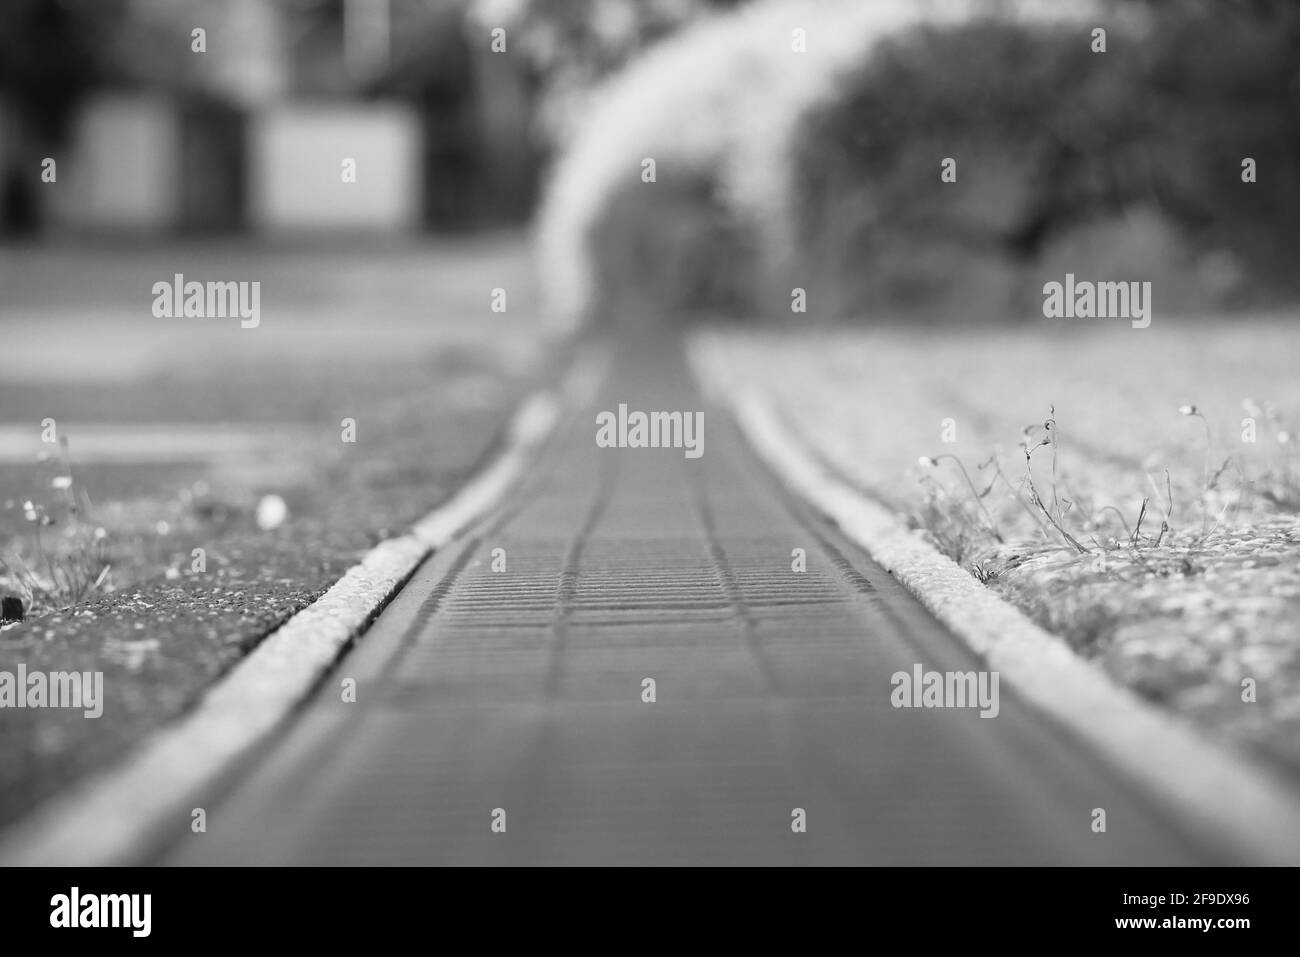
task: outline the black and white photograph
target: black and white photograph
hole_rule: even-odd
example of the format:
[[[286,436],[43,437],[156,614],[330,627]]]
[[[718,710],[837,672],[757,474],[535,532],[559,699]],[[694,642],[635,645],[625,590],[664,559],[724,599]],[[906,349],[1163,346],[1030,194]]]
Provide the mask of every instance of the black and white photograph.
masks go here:
[[[225,941],[196,900],[237,893],[253,915],[322,912],[293,932],[328,944],[349,920],[320,901],[338,895],[360,911],[434,885],[413,868],[880,868],[870,921],[924,920],[954,934],[961,913],[1016,945],[1040,919],[1051,933],[1237,946],[1284,929],[1270,914],[1300,855],[1300,10],[1294,0],[0,0],[0,898],[4,927],[76,943]]]

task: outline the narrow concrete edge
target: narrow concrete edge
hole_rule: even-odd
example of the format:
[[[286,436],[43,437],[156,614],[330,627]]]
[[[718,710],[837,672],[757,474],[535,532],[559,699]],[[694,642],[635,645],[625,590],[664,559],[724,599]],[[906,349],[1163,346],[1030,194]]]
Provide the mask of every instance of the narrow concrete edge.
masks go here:
[[[1300,864],[1300,805],[1271,770],[1199,738],[1194,730],[1136,697],[1075,654],[1061,638],[1046,632],[903,524],[899,517],[817,464],[764,400],[754,392],[728,396],[713,392],[712,400],[730,409],[750,445],[783,482],[833,521],[899,581],[936,618],[1004,677],[1021,697],[1093,747],[1131,779],[1166,804],[1188,828],[1218,836],[1220,842],[1262,865]]]
[[[79,782],[10,825],[0,840],[0,866],[101,866],[126,863],[152,842],[150,830],[164,820],[181,827],[193,811],[190,804],[238,758],[271,734],[320,680],[429,555],[486,512],[518,481],[533,453],[550,435],[563,408],[589,394],[603,369],[604,355],[592,349],[578,355],[558,389],[536,392],[523,401],[510,420],[504,448],[487,467],[402,537],[386,540],[370,551],[321,597],[286,621],[205,692],[192,712],[153,733],[119,761]]]

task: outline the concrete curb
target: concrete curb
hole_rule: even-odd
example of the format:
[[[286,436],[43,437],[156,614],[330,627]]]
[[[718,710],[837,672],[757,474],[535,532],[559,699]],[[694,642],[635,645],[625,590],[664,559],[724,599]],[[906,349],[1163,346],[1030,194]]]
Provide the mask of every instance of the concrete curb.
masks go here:
[[[321,597],[271,634],[205,693],[192,713],[153,734],[126,758],[40,806],[10,827],[0,845],[0,866],[98,866],[128,863],[154,840],[158,828],[181,827],[189,818],[196,799],[241,755],[267,738],[310,692],[431,552],[444,546],[491,507],[518,481],[532,454],[551,433],[563,405],[580,399],[598,378],[604,357],[588,352],[579,356],[559,390],[533,394],[515,411],[503,450],[486,469],[402,537],[385,541],[370,551]]]
[[[1300,804],[1270,770],[1220,749],[1171,716],[1143,702],[1076,655],[1062,640],[1043,630],[904,525],[895,514],[866,497],[820,465],[760,396],[713,396],[732,410],[745,436],[762,460],[793,490],[827,516],[903,584],[940,621],[996,670],[1024,700],[1094,748],[1198,833],[1216,837],[1226,848],[1263,865],[1300,865]]]

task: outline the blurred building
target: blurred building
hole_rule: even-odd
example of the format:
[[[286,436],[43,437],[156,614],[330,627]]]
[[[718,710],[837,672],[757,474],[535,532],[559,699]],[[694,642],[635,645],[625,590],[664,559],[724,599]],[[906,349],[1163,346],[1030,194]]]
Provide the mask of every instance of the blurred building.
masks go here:
[[[98,31],[91,43],[112,53],[107,69],[77,94],[58,133],[36,129],[23,108],[43,77],[0,77],[0,221],[10,232],[38,226],[70,231],[151,233],[250,229],[263,232],[402,231],[467,228],[522,219],[532,209],[539,155],[532,137],[533,90],[523,67],[490,51],[490,34],[469,24],[463,0],[231,0],[217,5],[196,0],[115,0],[120,14],[112,23],[76,13],[97,0],[73,0],[71,21],[58,23],[59,31]],[[43,157],[57,159],[57,189],[40,182]],[[55,28],[36,15],[18,26],[38,34]]]

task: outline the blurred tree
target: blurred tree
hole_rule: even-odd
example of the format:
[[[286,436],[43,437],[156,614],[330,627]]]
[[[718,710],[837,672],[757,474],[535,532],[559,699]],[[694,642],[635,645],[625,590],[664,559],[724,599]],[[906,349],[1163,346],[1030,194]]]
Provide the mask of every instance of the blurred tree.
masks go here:
[[[83,96],[110,73],[113,24],[124,8],[124,0],[6,0],[0,35],[0,123],[7,103],[10,127],[1,131],[9,141],[0,144],[0,233],[28,233],[38,228],[41,217],[37,178],[33,173],[41,159],[66,139],[76,109]]]
[[[86,92],[110,77],[114,70],[114,37],[126,7],[126,0],[5,0],[0,40],[0,92],[6,95],[29,135],[47,142],[58,142],[65,136],[76,106]]]
[[[470,0],[474,20],[485,29],[505,28],[511,51],[521,52],[541,89],[540,131],[549,139],[558,135],[580,107],[585,94],[601,80],[618,69],[639,51],[708,13],[740,6],[749,0]]]

